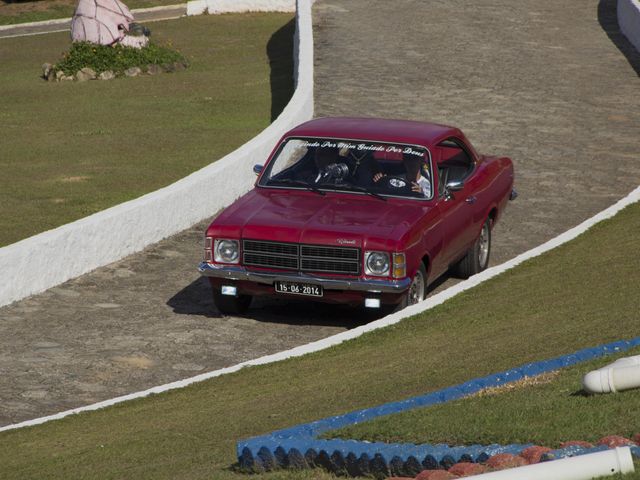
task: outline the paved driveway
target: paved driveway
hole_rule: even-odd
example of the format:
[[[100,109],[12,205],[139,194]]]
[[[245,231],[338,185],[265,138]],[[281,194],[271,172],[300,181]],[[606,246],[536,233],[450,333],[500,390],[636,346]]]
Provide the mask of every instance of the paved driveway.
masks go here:
[[[499,263],[546,240],[602,210],[640,184],[640,78],[640,58],[617,31],[614,1],[559,2],[555,0],[479,0],[472,5],[460,0],[428,2],[418,1],[324,0],[315,5],[317,115],[372,115],[430,120],[460,126],[481,152],[510,155],[516,163],[519,196],[495,230],[493,263]],[[218,316],[210,302],[207,287],[194,270],[201,253],[202,224],[127,259],[0,310],[0,425],[48,414],[226,366],[326,336],[367,320],[353,311],[280,302],[258,302],[244,318]]]

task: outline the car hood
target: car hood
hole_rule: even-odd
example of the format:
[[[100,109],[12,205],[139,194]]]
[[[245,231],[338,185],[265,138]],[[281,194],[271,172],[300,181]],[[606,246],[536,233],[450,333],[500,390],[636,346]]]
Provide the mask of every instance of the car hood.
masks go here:
[[[329,192],[325,195],[307,191],[262,189],[256,188],[237,201],[217,218],[212,225],[242,238],[289,242],[391,249],[429,208],[424,201],[393,199],[382,200],[366,195]]]

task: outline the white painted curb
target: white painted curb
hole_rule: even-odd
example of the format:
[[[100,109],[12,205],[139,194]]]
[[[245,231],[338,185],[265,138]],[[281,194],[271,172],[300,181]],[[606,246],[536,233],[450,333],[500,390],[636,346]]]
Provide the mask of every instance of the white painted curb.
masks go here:
[[[621,31],[634,46],[639,53],[640,51],[640,0],[617,0],[617,13],[618,23]]]
[[[213,14],[234,13],[257,12],[296,12],[296,4],[295,0],[192,0],[187,3],[187,15],[199,15],[205,13]]]
[[[258,12],[267,11],[292,12],[296,10],[295,0],[270,0],[266,1],[262,0],[207,0],[208,13],[213,14],[235,12]]]
[[[57,25],[65,25],[69,30],[72,18],[62,18],[58,19],[54,19],[34,22],[21,23],[8,25],[0,25],[0,31],[8,30],[20,27],[31,27]],[[177,5],[162,6],[130,10],[134,16],[138,13],[142,13],[159,11],[170,10],[184,5],[186,4],[175,4]],[[25,34],[19,36],[30,35],[34,35],[32,34]],[[55,33],[53,32],[41,32],[44,33]],[[64,31],[63,29],[58,31]],[[4,38],[10,38],[9,36]]]
[[[313,41],[311,17],[311,0],[298,0],[294,46],[296,88],[292,98],[279,117],[266,129],[253,139],[225,157],[167,187],[71,223],[26,239],[0,249],[0,270],[2,277],[0,288],[0,307],[42,291],[136,252],[155,242],[181,231],[210,216],[249,190],[255,179],[251,171],[253,164],[264,162],[284,132],[313,117]]]
[[[207,13],[207,8],[208,8],[206,0],[192,0],[187,3],[187,16],[201,15]]]
[[[56,19],[34,22],[22,23],[6,25],[0,25],[0,31],[8,30],[19,27],[35,27],[40,26],[61,25],[65,25],[69,26],[72,18],[62,18],[60,19]]]
[[[36,425],[63,418],[73,414],[100,409],[127,401],[180,388],[240,370],[245,367],[271,363],[316,352],[358,337],[365,333],[398,323],[403,319],[433,308],[460,293],[476,286],[516,266],[525,261],[540,255],[574,239],[596,224],[613,216],[627,206],[640,201],[640,186],[626,197],[610,207],[557,237],[500,265],[493,267],[415,305],[408,307],[401,311],[365,325],[335,335],[330,337],[285,351],[251,360],[225,368],[138,392],[82,407],[11,425],[0,427],[0,432]]]

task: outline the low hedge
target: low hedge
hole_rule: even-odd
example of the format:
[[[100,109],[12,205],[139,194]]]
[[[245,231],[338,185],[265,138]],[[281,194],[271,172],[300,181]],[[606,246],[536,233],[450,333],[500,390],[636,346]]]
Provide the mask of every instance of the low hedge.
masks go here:
[[[81,69],[87,67],[93,69],[97,74],[107,71],[112,71],[117,75],[122,75],[125,70],[134,67],[142,68],[151,65],[160,65],[180,63],[187,67],[187,61],[180,53],[167,47],[161,46],[151,43],[140,49],[117,44],[113,46],[101,45],[88,42],[74,42],[68,52],[63,54],[63,58],[53,67],[55,71],[62,71],[65,75],[72,76]]]

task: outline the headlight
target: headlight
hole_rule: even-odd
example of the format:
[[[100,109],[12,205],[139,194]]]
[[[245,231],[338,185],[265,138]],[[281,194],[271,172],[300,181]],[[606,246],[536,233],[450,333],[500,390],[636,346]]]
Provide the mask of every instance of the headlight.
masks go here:
[[[365,251],[365,273],[369,275],[382,276],[387,276],[389,273],[389,269],[390,265],[388,253],[384,252],[370,251]]]
[[[239,242],[236,240],[220,239],[216,239],[214,245],[214,258],[216,262],[223,263],[229,263],[234,264],[239,262]]]

